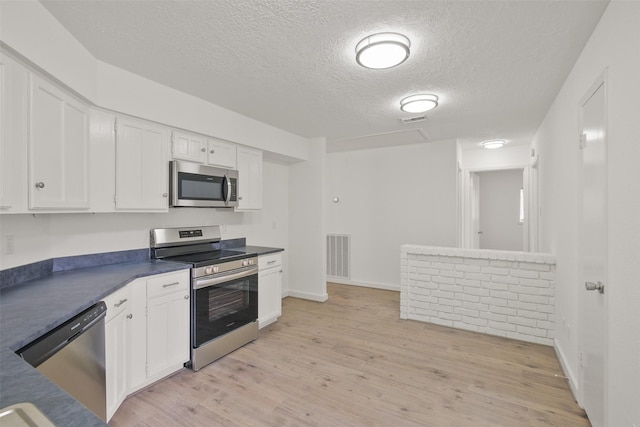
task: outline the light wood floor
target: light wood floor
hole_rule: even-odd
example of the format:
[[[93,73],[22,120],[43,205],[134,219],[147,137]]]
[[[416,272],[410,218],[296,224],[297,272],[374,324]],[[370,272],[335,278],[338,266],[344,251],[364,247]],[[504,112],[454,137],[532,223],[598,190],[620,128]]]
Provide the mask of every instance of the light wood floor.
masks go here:
[[[552,348],[399,319],[399,292],[329,284],[329,300],[323,304],[288,297],[283,302],[283,315],[279,321],[261,330],[257,340],[195,373],[185,370],[127,399],[112,419],[112,426],[354,426],[510,426],[590,426],[586,416],[573,399],[561,370]]]

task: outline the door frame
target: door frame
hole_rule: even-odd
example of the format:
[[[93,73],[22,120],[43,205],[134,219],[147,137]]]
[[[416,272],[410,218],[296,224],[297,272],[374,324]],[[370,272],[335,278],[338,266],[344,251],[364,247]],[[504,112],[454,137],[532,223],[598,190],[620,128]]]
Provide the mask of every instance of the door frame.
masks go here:
[[[475,168],[459,168],[460,178],[460,213],[459,236],[458,241],[459,247],[469,249],[479,249],[475,246],[477,232],[474,228],[473,208],[474,202],[473,175],[479,172],[507,170],[523,170],[524,215],[523,232],[523,246],[526,251],[536,252],[538,246],[537,231],[538,191],[537,156],[528,164],[516,164],[508,166]]]
[[[604,210],[605,244],[605,251],[604,280],[605,286],[609,285],[608,280],[609,276],[608,267],[609,263],[608,256],[608,196],[609,192],[608,183],[609,167],[608,163],[609,155],[608,132],[608,70],[606,67],[588,89],[578,103],[578,130],[580,139],[584,127],[582,109],[601,86],[604,92],[604,128],[606,181],[604,198],[606,206]],[[586,313],[583,308],[582,299],[584,295],[580,294],[577,300],[578,324],[578,377],[579,385],[576,397],[580,406],[584,409],[584,397],[585,393],[584,380],[583,354],[585,345],[584,338],[584,330]],[[583,187],[584,183],[582,149],[580,149],[578,158],[579,188],[579,227],[577,253],[578,263],[577,267],[579,292],[584,292],[585,275],[582,260],[584,255],[582,248],[583,212]],[[603,346],[603,413],[604,425],[607,425],[608,415],[608,331],[609,327],[608,322],[608,293],[605,287],[603,306],[602,342]]]

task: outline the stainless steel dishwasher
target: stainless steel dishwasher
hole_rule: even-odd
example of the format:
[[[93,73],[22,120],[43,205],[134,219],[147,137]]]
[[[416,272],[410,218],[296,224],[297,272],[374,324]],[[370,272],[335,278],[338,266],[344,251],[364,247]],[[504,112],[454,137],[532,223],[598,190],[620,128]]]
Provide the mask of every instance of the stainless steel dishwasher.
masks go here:
[[[106,388],[105,365],[105,326],[106,304],[101,301],[16,352],[21,357],[58,386],[84,405],[102,419],[106,421]]]

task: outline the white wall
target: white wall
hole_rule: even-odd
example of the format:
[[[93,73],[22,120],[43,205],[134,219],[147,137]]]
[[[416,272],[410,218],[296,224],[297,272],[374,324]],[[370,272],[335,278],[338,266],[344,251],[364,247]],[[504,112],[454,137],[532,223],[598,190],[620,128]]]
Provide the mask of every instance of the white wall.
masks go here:
[[[289,254],[289,295],[323,302],[327,299],[325,263],[326,258],[325,247],[326,224],[325,217],[325,181],[326,141],[323,137],[312,140],[309,160],[291,165],[289,179],[289,233],[290,237]]]
[[[607,94],[608,116],[607,136],[608,152],[608,281],[605,295],[608,315],[606,326],[608,338],[605,360],[607,381],[605,414],[607,426],[640,426],[640,401],[637,394],[640,381],[640,271],[638,265],[640,250],[640,129],[638,102],[640,93],[640,2],[611,1],[536,134],[534,145],[540,155],[541,233],[540,240],[541,250],[557,254],[556,333],[556,346],[565,364],[572,383],[579,389],[579,331],[578,294],[582,288],[579,278],[579,235],[581,183],[579,179],[580,153],[578,146],[580,100],[602,72],[608,68]]]
[[[479,178],[479,211],[480,229],[482,233],[479,237],[480,249],[523,251],[523,224],[519,222],[520,206],[520,193],[523,183],[523,170],[499,170],[478,172]]]
[[[442,141],[430,143],[345,152],[335,152],[327,155],[327,195],[325,202],[327,209],[327,232],[351,235],[351,283],[400,290],[400,245],[413,244],[439,246],[456,246],[456,213],[457,201],[456,178],[456,141]],[[333,197],[339,197],[340,203],[332,203]]]
[[[462,167],[469,170],[509,169],[516,167],[528,166],[530,159],[530,154],[531,148],[527,145],[521,145],[509,146],[507,143],[503,148],[497,149],[491,149],[477,148],[473,149],[467,148],[462,149],[461,157]]]

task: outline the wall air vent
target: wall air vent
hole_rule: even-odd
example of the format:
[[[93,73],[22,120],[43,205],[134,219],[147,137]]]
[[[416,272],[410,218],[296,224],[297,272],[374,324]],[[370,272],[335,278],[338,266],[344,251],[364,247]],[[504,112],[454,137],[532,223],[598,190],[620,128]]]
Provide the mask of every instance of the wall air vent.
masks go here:
[[[327,266],[327,270],[326,272],[328,277],[342,279],[350,279],[350,235],[329,234],[326,236]]]
[[[407,124],[424,121],[427,119],[426,115],[421,115],[423,116],[418,116],[407,118],[401,118],[400,121],[401,121],[405,124]]]

